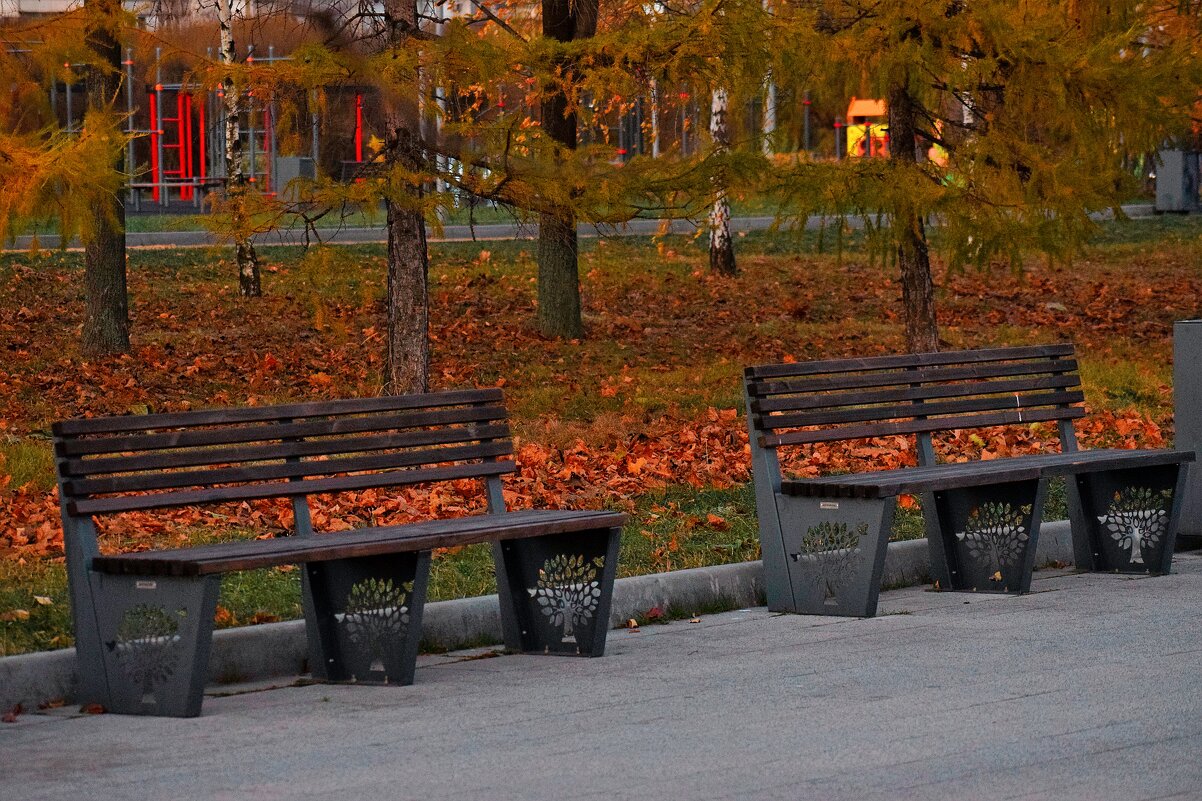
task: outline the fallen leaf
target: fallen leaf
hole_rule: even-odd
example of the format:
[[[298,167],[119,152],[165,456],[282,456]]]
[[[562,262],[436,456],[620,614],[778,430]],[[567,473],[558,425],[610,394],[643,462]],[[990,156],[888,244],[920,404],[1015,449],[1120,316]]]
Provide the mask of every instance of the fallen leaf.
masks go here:
[[[24,609],[14,609],[0,614],[0,622],[11,622],[28,620],[30,617],[30,613]]]
[[[17,718],[23,711],[22,705],[18,703],[11,708],[2,716],[0,716],[0,722],[7,723],[12,723],[16,722]]]
[[[989,577],[991,581],[999,582],[1003,580],[1002,572],[997,571]]]
[[[646,612],[645,617],[648,621],[654,621],[659,620],[665,617],[665,611],[659,606],[652,607]]]
[[[627,620],[625,625],[627,629],[638,631],[639,629],[639,625],[637,619],[631,618]]]
[[[98,714],[103,714],[107,711],[104,706],[98,703],[92,703],[81,706],[79,711],[83,714],[95,715]]]
[[[49,606],[53,605],[53,601],[50,597],[46,596],[35,595],[34,598],[37,603],[44,606]]]
[[[701,621],[700,617],[695,616],[690,619],[689,623],[700,623]]]

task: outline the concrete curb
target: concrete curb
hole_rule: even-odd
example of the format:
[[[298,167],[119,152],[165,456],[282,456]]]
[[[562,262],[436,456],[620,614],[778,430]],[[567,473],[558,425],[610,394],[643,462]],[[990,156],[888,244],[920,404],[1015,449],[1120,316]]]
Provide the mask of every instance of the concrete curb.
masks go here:
[[[690,614],[763,605],[762,562],[756,561],[617,579],[610,621],[614,628],[657,607],[669,613]],[[276,677],[303,675],[307,670],[307,652],[303,620],[221,630],[214,633],[210,663],[209,684],[227,684]],[[77,680],[74,648],[0,658],[0,711],[20,703],[29,710],[55,698],[71,701]],[[502,642],[497,595],[428,603],[423,614],[423,649],[448,650]],[[882,583],[885,589],[929,582],[927,543],[923,540],[889,543]],[[1042,524],[1037,550],[1037,565],[1072,561],[1071,531],[1067,520]]]

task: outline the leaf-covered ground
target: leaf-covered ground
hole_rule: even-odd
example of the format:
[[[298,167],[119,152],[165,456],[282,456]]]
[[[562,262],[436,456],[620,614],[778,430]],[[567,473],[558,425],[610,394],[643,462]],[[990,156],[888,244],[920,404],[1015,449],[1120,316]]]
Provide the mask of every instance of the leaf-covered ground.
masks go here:
[[[741,395],[740,370],[745,364],[891,352],[901,348],[899,287],[891,268],[859,250],[824,256],[784,235],[761,234],[740,239],[742,275],[731,279],[708,274],[703,250],[688,240],[610,240],[585,245],[581,268],[588,339],[578,342],[545,341],[533,329],[535,267],[530,242],[447,245],[434,248],[431,267],[433,387],[503,386],[514,421],[520,473],[506,484],[509,506],[611,507],[636,513],[623,547],[624,572],[642,572],[755,557],[756,549]],[[240,300],[227,255],[206,249],[138,250],[129,254],[134,346],[130,356],[88,361],[77,352],[83,306],[79,254],[8,255],[0,259],[0,576],[14,581],[43,560],[61,558],[61,536],[48,437],[49,424],[60,418],[377,394],[383,349],[383,250],[366,245],[301,255],[296,249],[267,250],[264,299]],[[1079,345],[1091,416],[1078,427],[1087,445],[1156,446],[1171,438],[1171,333],[1173,320],[1197,316],[1202,279],[1198,222],[1173,218],[1108,226],[1098,247],[1068,266],[1031,260],[1021,273],[1005,267],[938,275],[940,320],[947,348],[1073,340]],[[283,534],[291,524],[287,502],[265,501],[220,508],[132,514],[104,521],[103,549],[133,549],[238,533]],[[432,490],[368,491],[316,500],[314,524],[329,530],[472,511],[480,504],[473,481]],[[788,455],[788,468],[800,473],[874,469],[907,463],[909,449],[901,437],[802,449]],[[943,445],[951,459],[1037,449],[1052,441],[1050,426],[966,433]],[[436,559],[436,596],[477,592],[489,582],[487,558],[470,551]],[[0,595],[0,613],[22,601]]]

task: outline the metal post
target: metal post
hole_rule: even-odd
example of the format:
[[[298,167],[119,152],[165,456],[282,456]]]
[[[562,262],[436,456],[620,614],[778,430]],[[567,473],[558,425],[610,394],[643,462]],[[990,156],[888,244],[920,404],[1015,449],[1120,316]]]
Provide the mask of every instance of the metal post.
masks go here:
[[[158,111],[156,123],[152,127],[156,128],[156,159],[158,166],[157,174],[152,178],[157,185],[159,206],[166,206],[169,201],[169,190],[164,180],[165,170],[162,122],[165,110],[163,103],[161,64],[161,46],[155,50],[155,90],[156,107]]]
[[[252,93],[247,92],[246,115],[247,123],[246,127],[248,143],[248,183],[256,183],[256,174],[255,170],[256,162],[254,116],[254,105]],[[254,45],[248,45],[247,63],[254,63]]]
[[[803,101],[803,149],[808,154],[811,149],[811,100],[808,92],[806,90]]]
[[[133,71],[132,48],[126,48],[126,57],[124,62],[126,91],[127,117],[125,129],[127,134],[126,157],[125,169],[128,186],[128,197],[130,202],[137,207],[137,190],[133,187],[135,170],[133,135],[134,129],[133,78]]]
[[[659,109],[659,100],[658,85],[656,79],[651,79],[650,84],[651,128],[651,154],[652,158],[658,158],[660,154]]]
[[[70,64],[65,64],[67,71],[65,86],[66,129],[68,134],[74,132],[73,123],[73,96],[72,81],[73,75],[71,72]]]
[[[845,154],[845,142],[843,136],[844,123],[841,117],[836,117],[834,124],[835,134],[835,154],[837,160],[841,160]]]
[[[1173,341],[1173,367],[1175,449],[1202,451],[1202,319],[1175,321]],[[1202,467],[1189,470],[1189,477],[1183,494],[1178,537],[1202,538]],[[1195,539],[1192,544],[1202,544]]]

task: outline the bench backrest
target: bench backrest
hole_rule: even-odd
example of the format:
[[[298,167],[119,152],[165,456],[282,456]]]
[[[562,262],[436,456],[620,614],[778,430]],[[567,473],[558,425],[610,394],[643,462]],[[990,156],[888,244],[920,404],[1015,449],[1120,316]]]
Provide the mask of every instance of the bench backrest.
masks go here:
[[[1062,449],[1077,448],[1070,420],[1084,416],[1077,365],[1072,344],[899,355],[768,365],[745,369],[745,389],[753,448],[770,449],[785,446],[904,434],[917,434],[920,464],[934,464],[935,458],[930,439],[933,432],[1048,421],[1058,422]]]
[[[244,408],[74,420],[55,423],[53,433],[64,515],[78,518],[128,511],[291,496],[299,530],[308,528],[306,495],[469,478],[487,479],[490,511],[504,511],[499,476],[517,469],[512,461],[498,461],[513,452],[500,389],[486,389]]]

